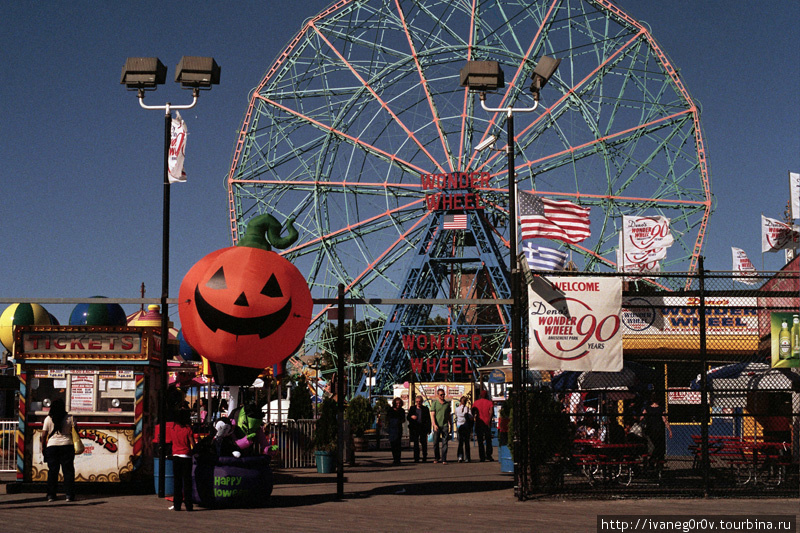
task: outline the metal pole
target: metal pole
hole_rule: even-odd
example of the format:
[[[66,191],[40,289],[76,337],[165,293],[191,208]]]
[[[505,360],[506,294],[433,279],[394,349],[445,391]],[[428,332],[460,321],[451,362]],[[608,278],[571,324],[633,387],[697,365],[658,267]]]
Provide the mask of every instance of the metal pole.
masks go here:
[[[512,385],[514,397],[514,438],[512,443],[515,466],[514,472],[515,480],[515,494],[519,500],[523,500],[525,491],[523,487],[525,476],[522,471],[524,463],[521,457],[523,453],[521,430],[523,426],[521,422],[523,398],[521,388],[520,334],[519,327],[518,292],[517,278],[518,274],[517,261],[517,226],[516,203],[515,152],[515,134],[512,108],[507,108],[507,138],[508,190],[509,214],[509,244],[510,252],[509,263],[511,298],[513,302],[511,308],[511,322],[510,326],[512,366]]]
[[[337,349],[337,421],[338,436],[337,457],[338,462],[337,469],[337,498],[341,499],[344,495],[344,446],[345,442],[344,429],[344,396],[345,382],[344,375],[345,371],[344,350],[344,325],[345,315],[344,292],[344,284],[338,284],[338,324]]]
[[[315,358],[315,383],[314,414],[315,421],[318,417],[319,382],[320,358]]]
[[[700,384],[701,390],[701,454],[703,491],[704,497],[708,497],[710,480],[709,473],[708,435],[709,413],[707,381],[706,321],[705,292],[705,280],[704,257],[700,255],[698,264],[699,274],[699,331],[700,353],[701,371],[700,376],[701,380]]]
[[[166,399],[168,382],[167,375],[168,314],[167,301],[169,286],[169,233],[170,211],[170,186],[168,177],[169,167],[169,154],[171,138],[171,115],[169,103],[165,106],[164,129],[164,157],[163,180],[162,257],[161,321],[161,333],[160,340],[161,346],[159,412],[159,461],[158,498],[165,498],[166,442],[166,420],[167,406]]]

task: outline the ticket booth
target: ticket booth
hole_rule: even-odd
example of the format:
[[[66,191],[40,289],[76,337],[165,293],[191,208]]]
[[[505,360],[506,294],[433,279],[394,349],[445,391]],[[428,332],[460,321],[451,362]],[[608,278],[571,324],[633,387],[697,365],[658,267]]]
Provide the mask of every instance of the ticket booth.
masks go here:
[[[17,466],[17,480],[21,482],[44,482],[47,478],[47,465],[43,463],[40,439],[42,425],[54,397],[64,398],[68,412],[75,420],[85,451],[75,458],[76,482],[152,483],[152,443],[158,405],[160,357],[159,328],[123,326],[20,326],[15,329],[15,358],[20,385]]]

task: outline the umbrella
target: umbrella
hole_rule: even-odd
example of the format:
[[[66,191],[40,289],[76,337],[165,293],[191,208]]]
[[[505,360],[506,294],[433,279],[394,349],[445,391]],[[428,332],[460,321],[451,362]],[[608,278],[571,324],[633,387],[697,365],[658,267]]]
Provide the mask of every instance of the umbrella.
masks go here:
[[[708,371],[707,376],[708,389],[713,391],[752,390],[790,390],[800,384],[800,375],[785,368],[772,368],[766,363],[745,361],[743,362],[717,367]],[[690,385],[690,389],[700,390],[700,374]]]
[[[748,398],[752,399],[752,391],[791,391],[800,387],[800,375],[786,368],[771,368],[769,364],[759,362],[745,361],[743,362],[717,367],[710,370],[707,375],[707,382],[710,393],[709,403],[713,406],[732,408],[737,407],[744,407],[748,405]],[[700,390],[700,375],[689,384],[691,389]]]

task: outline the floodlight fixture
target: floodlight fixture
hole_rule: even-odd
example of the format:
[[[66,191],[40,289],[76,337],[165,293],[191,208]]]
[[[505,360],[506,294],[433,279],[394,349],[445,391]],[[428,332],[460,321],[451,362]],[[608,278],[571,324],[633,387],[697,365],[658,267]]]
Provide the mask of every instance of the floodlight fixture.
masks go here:
[[[176,67],[175,82],[179,82],[183,88],[190,89],[210,89],[212,84],[219,84],[221,70],[219,66],[212,57],[183,56]]]
[[[157,58],[153,57],[133,57],[127,58],[122,71],[121,84],[125,84],[128,90],[136,90],[140,91],[151,90],[155,90],[159,84],[164,84],[166,80],[167,67]]]
[[[538,101],[540,97],[540,91],[547,83],[557,69],[562,59],[557,59],[547,56],[543,56],[539,61],[533,72],[532,77],[531,91],[534,95],[534,99]]]
[[[504,74],[497,61],[467,61],[467,64],[460,71],[460,83],[462,87],[467,87],[472,91],[478,91],[483,93],[505,87]]]
[[[498,138],[496,135],[491,135],[478,144],[475,148],[476,151],[481,152],[493,146]]]

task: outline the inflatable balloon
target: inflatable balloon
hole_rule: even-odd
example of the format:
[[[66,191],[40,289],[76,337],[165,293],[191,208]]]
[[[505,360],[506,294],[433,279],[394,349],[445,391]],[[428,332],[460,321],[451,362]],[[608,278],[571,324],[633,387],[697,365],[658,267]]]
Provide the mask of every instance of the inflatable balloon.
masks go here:
[[[120,305],[116,303],[81,303],[76,305],[71,314],[69,320],[69,325],[115,326],[125,326],[127,322],[126,314]],[[93,296],[90,298],[106,298],[103,296]]]
[[[23,303],[16,303],[8,306],[0,316],[0,341],[5,348],[10,352],[14,343],[13,334],[14,326],[23,325],[50,325],[57,322],[47,310],[39,304]]]
[[[287,224],[288,237],[280,237],[281,226],[272,215],[262,215],[249,221],[245,235],[237,245],[212,252],[196,263],[185,276],[179,289],[179,315],[185,340],[199,353],[211,361],[221,364],[261,369],[284,360],[298,349],[302,343],[309,325],[313,304],[307,282],[297,268],[272,250],[270,244],[279,248],[289,247],[298,237],[290,219]]]
[[[201,361],[201,358],[197,351],[188,343],[183,335],[182,329],[178,334],[179,351],[179,355],[186,361]]]

